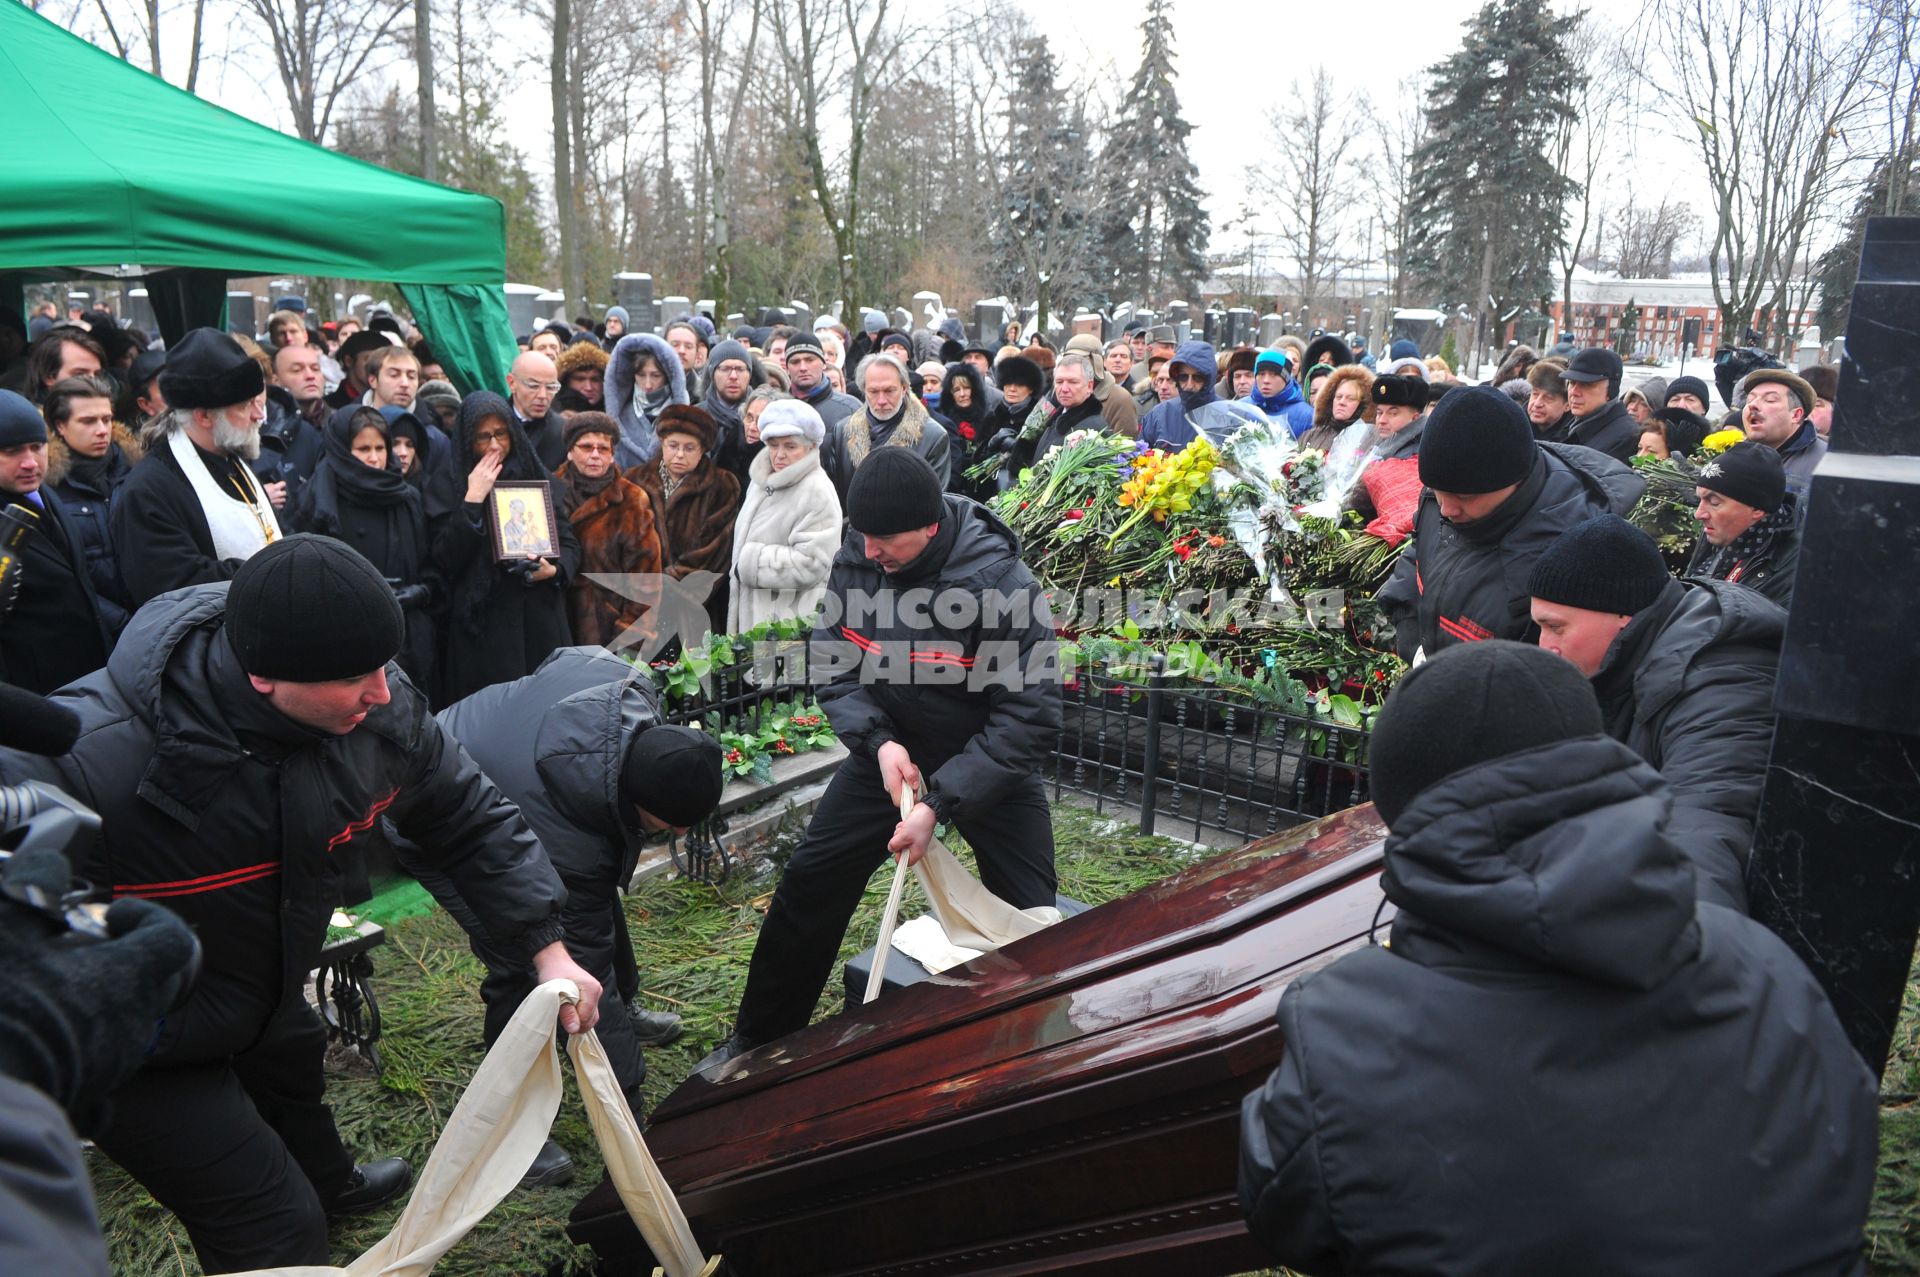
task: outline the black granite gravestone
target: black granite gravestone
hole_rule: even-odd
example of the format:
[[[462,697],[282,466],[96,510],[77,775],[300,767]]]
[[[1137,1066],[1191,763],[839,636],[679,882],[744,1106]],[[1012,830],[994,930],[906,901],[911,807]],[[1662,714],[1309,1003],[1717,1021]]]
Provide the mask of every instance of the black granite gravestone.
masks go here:
[[[1920,632],[1920,218],[1880,218],[1868,222],[1835,405],[1829,452],[1813,475],[1802,547],[1775,699],[1778,716],[1748,878],[1751,910],[1801,955],[1829,993],[1852,1042],[1876,1073],[1883,1069],[1909,976],[1920,913],[1920,663],[1914,659]]]

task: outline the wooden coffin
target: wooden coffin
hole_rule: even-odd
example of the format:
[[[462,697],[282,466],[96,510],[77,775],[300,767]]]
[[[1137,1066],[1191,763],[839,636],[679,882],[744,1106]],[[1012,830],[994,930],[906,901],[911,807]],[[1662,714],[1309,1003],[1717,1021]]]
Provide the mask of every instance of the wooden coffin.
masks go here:
[[[1381,827],[1370,805],[1327,817],[1231,852],[934,978],[760,1048],[679,1087],[655,1112],[646,1139],[708,1253],[720,1253],[740,1277],[909,1274],[1231,1274],[1266,1263],[1245,1229],[1236,1194],[1239,1103],[1276,1065],[1282,1044],[1273,1014],[1284,985],[1365,942],[1380,909]],[[652,1257],[605,1185],[577,1204],[568,1235],[597,1249],[608,1272],[651,1271]]]

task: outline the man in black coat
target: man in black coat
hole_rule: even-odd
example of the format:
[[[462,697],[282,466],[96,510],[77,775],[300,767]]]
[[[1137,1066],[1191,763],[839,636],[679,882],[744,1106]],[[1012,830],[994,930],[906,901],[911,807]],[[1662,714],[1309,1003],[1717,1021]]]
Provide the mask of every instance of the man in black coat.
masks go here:
[[[1502,638],[1532,643],[1537,633],[1530,616],[1526,580],[1535,558],[1565,529],[1598,513],[1630,511],[1647,485],[1630,467],[1581,446],[1538,443],[1524,411],[1508,396],[1489,385],[1455,389],[1430,411],[1419,451],[1419,474],[1425,487],[1416,516],[1414,541],[1376,597],[1396,626],[1399,653],[1410,660],[1420,649],[1430,656],[1456,643]]]
[[[1531,1277],[1535,1274],[1838,1274],[1858,1271],[1876,1164],[1877,1087],[1805,964],[1760,923],[1694,897],[1692,869],[1666,824],[1668,789],[1649,764],[1606,734],[1589,685],[1572,666],[1533,647],[1487,642],[1445,652],[1408,675],[1385,703],[1370,744],[1374,800],[1389,829],[1381,887],[1394,907],[1390,948],[1370,944],[1292,982],[1279,1001],[1285,1056],[1266,1084],[1243,1101],[1240,1189],[1250,1228],[1287,1267],[1321,1277],[1350,1273]]]
[[[890,852],[917,862],[943,821],[955,825],[975,852],[986,889],[1018,909],[1057,903],[1050,813],[1040,775],[1060,731],[1062,712],[1055,641],[1044,595],[1020,557],[1018,539],[999,519],[968,498],[946,494],[934,468],[908,448],[879,448],[855,470],[846,506],[851,529],[831,568],[823,617],[811,642],[808,664],[824,711],[848,751],[785,871],[759,935],[733,1035],[698,1067],[705,1068],[807,1025],[866,882]],[[898,796],[904,786],[921,797],[903,821]]]
[[[1616,516],[1603,514],[1562,534],[1535,563],[1528,584],[1541,647],[1570,661],[1593,682],[1607,731],[1661,772],[1673,795],[1669,832],[1696,865],[1701,898],[1745,911],[1744,877],[1773,728],[1772,698],[1786,613],[1756,593],[1721,581],[1672,581],[1654,540]]]
[[[183,1221],[207,1272],[327,1263],[327,1215],[367,1209],[403,1192],[411,1172],[398,1158],[355,1167],[324,1100],[324,1029],[300,991],[317,962],[333,908],[367,898],[363,843],[384,815],[456,885],[493,942],[528,954],[541,977],[575,980],[583,998],[561,1016],[570,1032],[593,1026],[599,983],[570,958],[562,940],[564,887],[521,815],[440,726],[391,659],[401,645],[402,613],[383,577],[362,556],[330,538],[296,535],[253,556],[232,581],[184,590],[140,609],[107,668],[62,689],[56,698],[82,720],[77,746],[56,762],[0,753],[0,769],[50,780],[101,814],[103,825],[84,875],[121,895],[159,901],[196,928],[205,962],[193,995],[160,1031],[146,1066],[113,1096],[113,1115],[95,1142]]]
[[[282,535],[271,493],[249,466],[260,454],[260,429],[265,413],[256,403],[266,384],[262,370],[227,333],[205,328],[189,331],[170,351],[158,383],[170,407],[145,437],[147,453],[121,488],[110,515],[117,563],[134,605],[183,586],[230,579],[243,561]]]
[[[0,680],[43,694],[102,667],[113,645],[113,632],[102,611],[89,574],[78,531],[70,521],[57,494],[45,486],[48,430],[40,411],[15,391],[0,390],[0,673]]]
[[[1629,463],[1637,453],[1640,429],[1619,398],[1624,369],[1621,359],[1613,351],[1597,347],[1577,351],[1561,374],[1573,418],[1564,441],[1592,448],[1620,461]]]
[[[1746,439],[1701,466],[1696,476],[1697,516],[1703,531],[1684,574],[1742,584],[1786,608],[1791,600],[1803,525],[1797,496],[1788,489],[1785,470],[1778,451],[1762,443]]]
[[[599,1037],[631,1108],[639,1114],[644,1067],[640,1046],[670,1044],[681,1032],[677,1014],[635,1010],[615,975],[633,969],[630,945],[620,903],[646,837],[665,830],[681,834],[711,814],[723,791],[722,759],[718,743],[701,731],[663,723],[657,695],[643,671],[597,646],[560,648],[529,676],[481,690],[439,712],[440,723],[517,807],[537,835],[567,890],[564,938],[569,950],[603,985]],[[486,1005],[485,1040],[490,1048],[537,980],[525,957],[484,938],[484,928],[468,923],[474,949],[489,971],[481,992]],[[572,1164],[561,1147],[549,1140],[523,1182],[554,1185],[571,1178]],[[427,869],[417,876],[463,924],[474,914],[445,876]]]

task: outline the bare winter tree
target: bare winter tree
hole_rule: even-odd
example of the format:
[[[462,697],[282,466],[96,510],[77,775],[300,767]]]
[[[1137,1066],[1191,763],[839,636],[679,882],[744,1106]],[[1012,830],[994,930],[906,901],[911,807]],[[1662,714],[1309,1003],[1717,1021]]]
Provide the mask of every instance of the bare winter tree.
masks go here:
[[[1406,263],[1411,234],[1413,175],[1412,157],[1427,141],[1428,127],[1424,105],[1418,95],[1409,94],[1400,96],[1396,105],[1382,112],[1369,102],[1362,107],[1380,148],[1377,159],[1366,168],[1371,177],[1371,200],[1381,222],[1382,256],[1391,280],[1391,304],[1397,308],[1405,302]]]
[[[334,109],[351,85],[386,68],[406,47],[407,20],[412,10],[407,0],[242,0],[242,8],[253,17],[265,34],[289,107],[296,133],[305,140],[318,143],[327,137]]]
[[[1310,314],[1319,317],[1321,301],[1332,295],[1345,259],[1342,253],[1356,182],[1347,160],[1356,132],[1345,126],[1353,105],[1338,93],[1326,68],[1317,67],[1304,85],[1296,80],[1286,96],[1291,107],[1269,109],[1266,124],[1273,151],[1290,157],[1282,177],[1262,167],[1252,180],[1256,194],[1265,199],[1274,214],[1274,238],[1292,262],[1298,295]]]
[[[1651,208],[1631,201],[1612,217],[1613,255],[1605,260],[1622,276],[1629,278],[1670,278],[1682,247],[1693,235],[1699,224],[1699,217],[1685,201],[1664,198]]]
[[[1663,42],[1677,123],[1697,136],[1708,196],[1708,255],[1721,332],[1731,338],[1753,322],[1772,328],[1774,345],[1791,340],[1784,321],[1794,272],[1803,262],[1815,224],[1829,205],[1846,153],[1848,132],[1863,120],[1873,68],[1883,60],[1891,13],[1899,4],[1854,7],[1841,0],[1649,0],[1649,26],[1671,33]]]
[[[74,11],[69,28],[90,36],[94,29],[105,35],[105,45],[124,61],[143,64],[155,77],[167,78],[163,67],[162,32],[163,20],[169,37],[179,29],[178,15],[183,9],[191,14],[186,73],[178,84],[189,93],[195,92],[202,63],[207,0],[187,0],[183,3],[171,4],[156,0],[84,0]],[[88,19],[98,20],[99,28],[93,28]]]
[[[691,0],[699,63],[701,128],[707,186],[709,254],[708,284],[721,314],[727,314],[732,299],[732,160],[761,29],[762,0]],[[728,32],[740,29],[739,10],[746,6],[745,35],[736,46],[725,43]],[[723,66],[732,68],[732,85],[724,87],[721,77]]]
[[[890,0],[799,0],[770,6],[775,43],[792,88],[795,129],[813,199],[819,208],[836,247],[841,298],[852,307],[860,296],[859,238],[864,154],[875,107],[897,83],[903,36]],[[829,124],[845,131],[844,158],[837,166],[830,162],[824,137]]]
[[[1572,17],[1568,45],[1590,55],[1583,60],[1585,77],[1575,90],[1572,112],[1557,125],[1551,154],[1560,173],[1575,187],[1569,202],[1566,237],[1558,248],[1563,326],[1572,313],[1572,283],[1574,270],[1597,235],[1607,192],[1599,188],[1602,172],[1623,152],[1622,137],[1636,117],[1636,89],[1640,82],[1638,53],[1627,44],[1632,34],[1605,29],[1589,10]]]

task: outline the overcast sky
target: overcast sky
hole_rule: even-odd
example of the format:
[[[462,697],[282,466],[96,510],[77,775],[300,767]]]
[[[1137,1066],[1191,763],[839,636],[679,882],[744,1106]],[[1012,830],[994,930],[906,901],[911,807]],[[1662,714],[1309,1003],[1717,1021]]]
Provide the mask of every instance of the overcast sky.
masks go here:
[[[1212,252],[1230,251],[1245,238],[1219,228],[1238,214],[1247,194],[1245,174],[1250,165],[1282,168],[1290,161],[1269,144],[1265,118],[1269,109],[1288,105],[1290,85],[1324,62],[1339,93],[1396,106],[1420,94],[1426,69],[1459,47],[1463,23],[1478,13],[1483,0],[1395,0],[1363,7],[1337,4],[1285,10],[1207,0],[1174,0],[1178,93],[1184,114],[1195,127],[1190,143],[1215,231]],[[1090,75],[1109,103],[1122,96],[1140,60],[1139,10],[1102,0],[1047,0],[1029,7],[1033,21],[1069,75]],[[1685,179],[1697,166],[1691,147],[1672,136],[1665,122],[1648,118],[1623,143],[1621,158],[1602,175],[1603,203],[1611,207],[1631,196],[1654,204],[1669,194],[1690,195]],[[225,106],[278,127],[288,127],[282,92],[262,57],[253,54],[218,69],[201,91]],[[509,136],[544,181],[551,172],[550,101],[543,73],[517,74],[504,111]],[[1346,117],[1357,138],[1351,162],[1361,166],[1372,159],[1372,129],[1357,108]],[[539,32],[530,20],[502,13],[497,21],[511,44],[537,43]],[[987,55],[1005,64],[1010,59],[1003,49]]]

